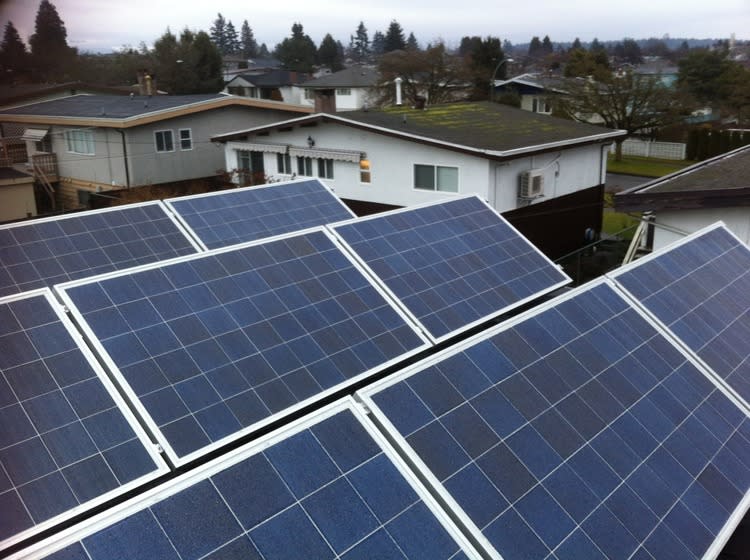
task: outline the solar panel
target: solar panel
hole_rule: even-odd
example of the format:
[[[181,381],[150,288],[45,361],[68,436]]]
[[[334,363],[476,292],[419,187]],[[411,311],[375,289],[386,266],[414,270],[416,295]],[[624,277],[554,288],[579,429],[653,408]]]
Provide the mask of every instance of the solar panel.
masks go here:
[[[524,238],[497,213],[477,197],[471,196],[414,208],[404,209],[330,226],[357,256],[403,304],[435,341],[439,341],[497,316],[568,283],[570,279]]]
[[[723,226],[718,224],[691,235],[669,249],[652,254],[611,275],[613,279],[665,325],[739,396],[750,411],[750,310],[750,249]]]
[[[584,559],[670,558],[689,559],[714,557],[750,504],[750,419],[734,401],[608,283],[599,282],[566,295],[361,391],[361,396],[379,422],[449,505],[461,510],[465,524],[491,552],[506,558]]]
[[[350,401],[327,408],[275,435],[158,488],[119,509],[23,553],[38,558],[77,560],[144,559],[256,559],[262,560],[335,559],[345,560],[387,558],[438,560],[476,559],[480,558],[383,440]]]
[[[352,262],[323,228],[296,235],[235,247],[57,287],[79,324],[146,417],[172,461],[179,465],[349,384],[392,365],[430,345]]]
[[[78,343],[80,337],[55,302],[48,288],[0,299],[0,549],[4,549],[36,533],[157,476],[168,470],[87,349]]]
[[[350,218],[355,216],[332,191],[318,180],[314,179],[250,187],[172,199],[165,201],[183,223],[207,249],[211,249],[303,230]]]
[[[167,213],[159,201],[53,217],[0,226],[0,296],[13,294],[102,273],[198,252],[198,248]]]

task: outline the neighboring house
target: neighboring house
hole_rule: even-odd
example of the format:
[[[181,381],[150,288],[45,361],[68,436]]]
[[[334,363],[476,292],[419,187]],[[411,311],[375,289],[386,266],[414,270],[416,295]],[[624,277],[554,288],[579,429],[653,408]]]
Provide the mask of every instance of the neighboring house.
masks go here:
[[[580,245],[587,228],[600,229],[607,150],[612,141],[625,133],[547,116],[536,115],[497,103],[457,103],[431,106],[425,110],[397,107],[382,111],[357,111],[335,114],[318,114],[217,136],[214,140],[225,144],[226,168],[238,167],[250,172],[260,172],[278,181],[296,176],[318,176],[360,214],[390,207],[407,206],[475,192],[519,227],[523,233],[549,254],[559,255]]]
[[[520,108],[524,110],[542,114],[552,114],[554,97],[566,94],[564,87],[564,82],[561,77],[536,74],[523,74],[506,80],[496,80],[494,93],[496,97],[505,93],[513,93],[518,95],[521,103]]]
[[[303,91],[301,103],[312,107],[315,103],[316,96],[321,94],[335,97],[335,111],[342,111],[356,110],[366,108],[370,102],[373,87],[377,84],[378,74],[374,68],[363,66],[353,66],[343,70],[308,81],[299,86]]]
[[[225,81],[229,81],[241,74],[246,74],[250,75],[261,74],[280,69],[281,67],[281,62],[273,58],[258,58],[250,59],[237,55],[231,55],[223,57],[222,66],[223,76]]]
[[[233,95],[250,98],[279,101],[292,104],[300,104],[302,94],[298,86],[310,78],[308,74],[293,71],[281,70],[273,70],[265,73],[253,74],[239,74],[226,83],[224,92]]]
[[[646,76],[659,77],[663,85],[667,87],[672,87],[678,79],[679,68],[669,61],[658,57],[646,57],[643,63],[637,65],[632,69],[635,74]]]
[[[0,111],[0,128],[23,126],[29,160],[40,152],[56,159],[57,197],[61,208],[76,207],[87,196],[86,192],[168,183],[213,176],[224,167],[224,155],[208,140],[212,134],[273,122],[311,112],[308,108],[275,102],[215,94],[210,95],[160,96],[151,97],[129,96],[79,95]]]
[[[719,220],[723,221],[743,242],[750,244],[750,146],[746,146],[686,168],[680,171],[619,193],[614,197],[616,210],[622,212],[651,212],[653,216],[652,238],[651,249],[659,249],[670,243]]]
[[[35,216],[37,212],[35,198],[33,177],[26,173],[21,172],[11,167],[0,167],[0,222],[20,219]]]

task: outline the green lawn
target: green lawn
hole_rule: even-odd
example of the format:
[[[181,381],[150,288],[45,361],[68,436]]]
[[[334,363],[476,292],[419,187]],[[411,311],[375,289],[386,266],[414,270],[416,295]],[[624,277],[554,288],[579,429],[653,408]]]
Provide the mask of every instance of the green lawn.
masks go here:
[[[659,159],[634,156],[623,156],[622,161],[618,162],[614,161],[614,156],[610,154],[608,160],[607,171],[613,173],[618,173],[636,175],[657,178],[682,169],[696,163],[692,161],[683,161]]]

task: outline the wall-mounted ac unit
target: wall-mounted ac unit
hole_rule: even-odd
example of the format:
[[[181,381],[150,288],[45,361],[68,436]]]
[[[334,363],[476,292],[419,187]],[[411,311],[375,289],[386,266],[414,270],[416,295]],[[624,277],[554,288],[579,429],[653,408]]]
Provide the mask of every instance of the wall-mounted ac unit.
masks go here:
[[[519,184],[518,197],[522,199],[533,199],[541,197],[544,195],[544,178],[543,171],[539,170],[529,170],[522,172],[519,176]]]

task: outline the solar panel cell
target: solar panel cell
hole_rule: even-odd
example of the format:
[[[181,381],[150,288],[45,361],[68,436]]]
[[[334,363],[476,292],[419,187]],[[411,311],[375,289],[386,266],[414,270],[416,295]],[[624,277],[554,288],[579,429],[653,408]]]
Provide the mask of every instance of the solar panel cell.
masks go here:
[[[22,292],[67,281],[197,252],[197,248],[169,216],[159,201],[110,209],[0,226],[0,296]]]
[[[656,558],[673,543],[683,558],[701,558],[741,514],[750,492],[750,418],[606,282],[599,282],[455,347],[360,392],[364,400],[406,453],[426,472],[436,491],[461,506],[471,522],[503,557],[558,558],[586,557],[629,558],[641,547]],[[513,364],[503,377],[481,393],[460,393],[447,381],[444,371],[478,370],[489,378],[497,363],[481,357],[485,348]],[[577,334],[558,347],[519,346],[521,335],[553,328],[547,321],[575,326]],[[600,345],[612,339],[620,344],[615,350],[599,351]],[[437,398],[426,388],[432,387],[444,400]],[[704,502],[709,520],[702,521]],[[532,320],[533,328],[522,328]]]

